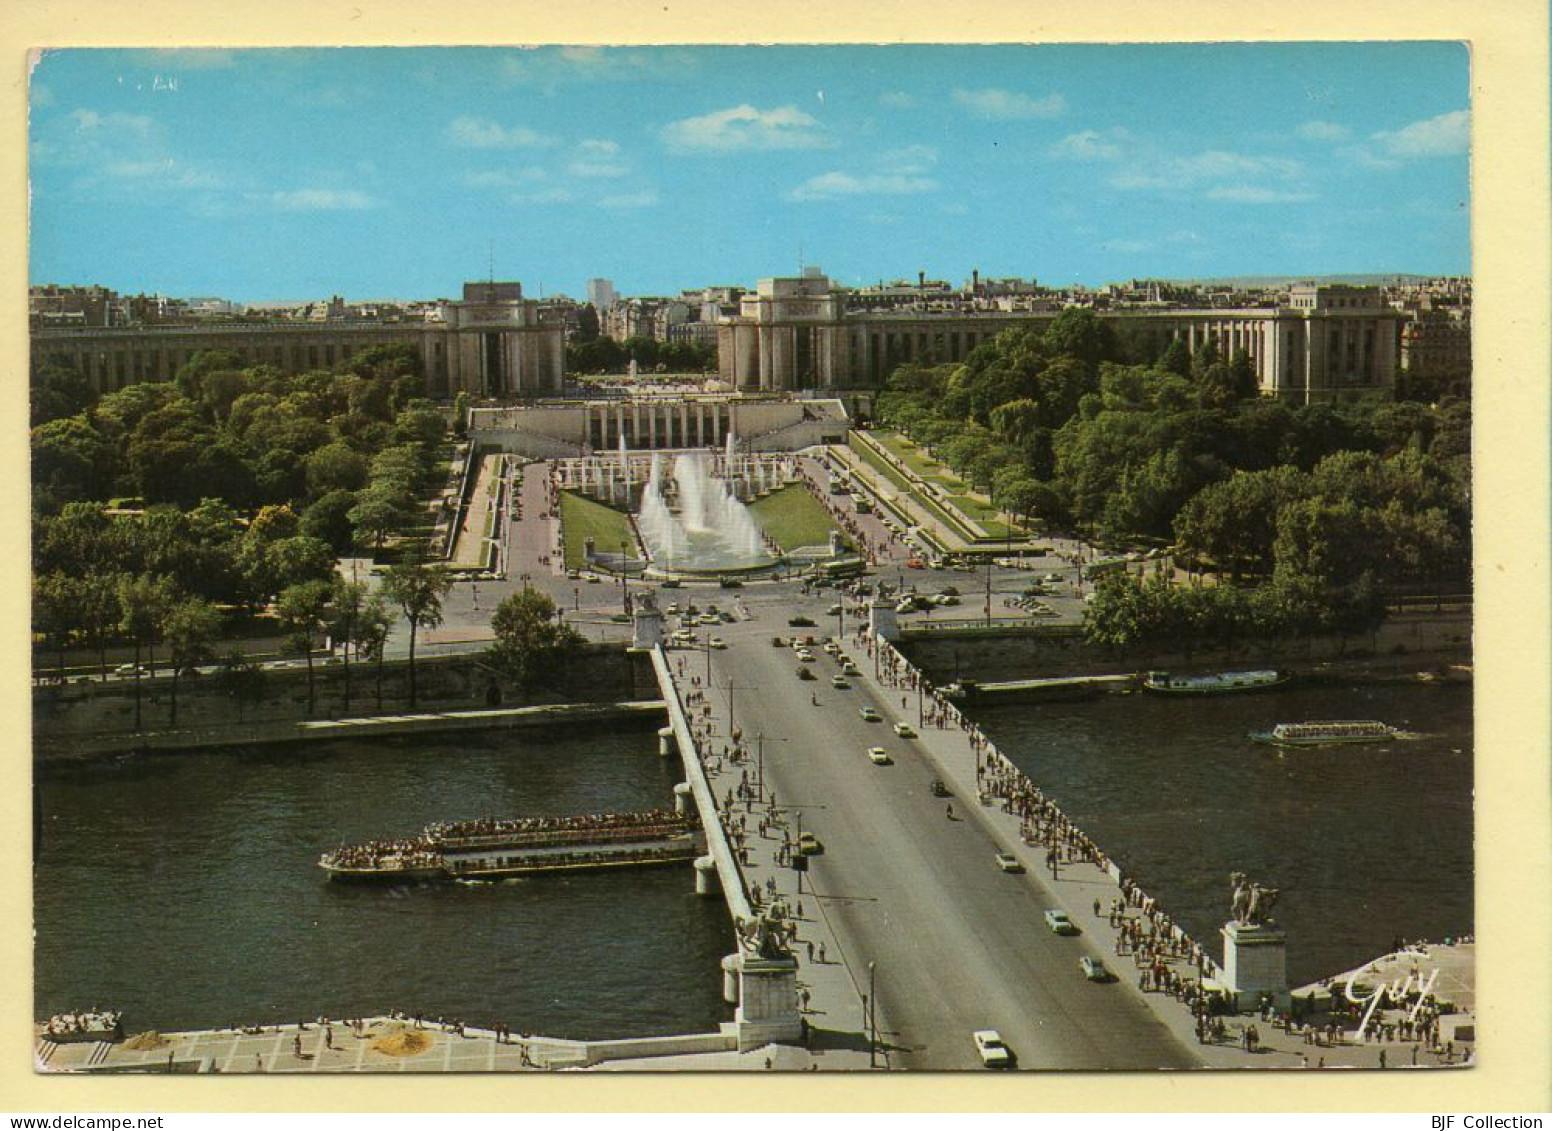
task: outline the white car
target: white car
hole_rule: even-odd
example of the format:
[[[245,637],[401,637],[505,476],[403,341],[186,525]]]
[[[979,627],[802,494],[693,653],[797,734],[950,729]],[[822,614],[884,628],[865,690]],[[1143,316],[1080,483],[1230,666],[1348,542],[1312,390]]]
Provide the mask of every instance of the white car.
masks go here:
[[[842,676],[837,675],[831,678],[831,687],[838,690],[850,689],[850,683]]]
[[[1003,1042],[998,1032],[994,1030],[985,1030],[972,1033],[972,1038],[984,1066],[990,1068],[1010,1067],[1012,1062],[1011,1052]]]
[[[1065,911],[1058,909],[1049,909],[1044,912],[1044,920],[1051,931],[1059,935],[1074,935],[1078,933],[1078,929]]]
[[[882,722],[882,717],[877,710],[871,707],[862,707],[859,712],[861,718],[865,721],[870,722]]]
[[[1009,873],[1021,873],[1025,870],[1023,864],[1011,853],[1002,852],[996,854],[995,859],[997,866],[1003,871]]]
[[[813,653],[806,649],[801,649],[795,653],[797,659],[803,663],[811,663],[815,661],[815,657]]]
[[[868,756],[871,762],[876,765],[888,765],[892,763],[892,759],[886,750],[881,747],[873,747],[868,750]]]
[[[728,646],[723,639],[717,636],[712,636],[708,642],[708,646],[713,649],[724,649]]]
[[[895,734],[900,737],[905,738],[913,738],[917,737],[917,732],[906,723],[901,722],[894,724],[893,730]]]

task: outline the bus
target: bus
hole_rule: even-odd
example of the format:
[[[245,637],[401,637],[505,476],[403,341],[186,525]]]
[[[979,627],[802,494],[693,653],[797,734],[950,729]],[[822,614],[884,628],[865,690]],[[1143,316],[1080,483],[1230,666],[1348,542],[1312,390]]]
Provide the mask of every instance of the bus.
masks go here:
[[[865,515],[873,513],[873,506],[870,500],[858,494],[852,494],[850,497],[855,509],[856,513]]]

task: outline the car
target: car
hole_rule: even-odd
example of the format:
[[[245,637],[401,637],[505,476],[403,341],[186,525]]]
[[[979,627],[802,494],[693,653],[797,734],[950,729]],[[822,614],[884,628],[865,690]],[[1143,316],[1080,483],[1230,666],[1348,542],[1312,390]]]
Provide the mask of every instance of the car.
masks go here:
[[[822,646],[822,650],[826,653],[832,656],[837,656],[840,652],[840,647],[834,640],[827,640]]]
[[[906,723],[900,722],[893,725],[894,733],[898,736],[904,738],[913,738],[917,737],[917,732]]]
[[[665,610],[668,615],[676,616],[680,614],[681,610],[680,606],[676,603],[670,603]]]
[[[734,623],[736,619],[732,613],[725,611],[718,614],[722,623]]]
[[[888,765],[892,763],[892,758],[884,748],[875,746],[868,750],[868,756],[870,761],[876,765]]]
[[[723,639],[717,636],[712,636],[708,642],[708,646],[713,649],[724,649],[728,646]]]
[[[841,614],[843,610],[843,606],[839,604],[833,604],[827,608],[826,613],[827,616],[837,616]]]
[[[1044,575],[1041,580],[1047,583],[1057,584],[1063,581],[1062,575],[1058,573],[1052,572]]]
[[[877,710],[871,707],[865,707],[860,709],[859,713],[861,718],[865,721],[872,723],[881,722],[882,717]]]
[[[1084,956],[1079,959],[1080,968],[1087,979],[1094,982],[1108,982],[1114,977],[1101,960],[1088,956]]]
[[[1015,855],[1006,852],[996,853],[995,862],[1002,871],[1009,873],[1021,873],[1025,870],[1023,865]]]
[[[672,578],[663,580],[660,584],[662,588],[669,589],[676,589],[681,587],[681,581],[677,579]]]
[[[132,676],[145,673],[145,669],[133,663],[126,663],[117,666],[114,670],[114,674],[121,676]]]
[[[799,661],[806,664],[814,662],[816,658],[813,653],[806,648],[803,648],[796,651],[796,656]]]
[[[1047,909],[1044,913],[1044,920],[1051,931],[1059,935],[1073,935],[1078,933],[1078,929],[1072,921],[1066,911],[1058,909]]]
[[[926,569],[925,563],[919,558],[908,558],[904,564],[906,568],[916,570]]]
[[[698,619],[699,623],[706,626],[715,626],[720,624],[721,620],[716,614],[710,613],[702,613]]]
[[[598,574],[591,572],[585,575],[584,580],[590,584],[596,584],[601,583],[602,579]]]
[[[940,595],[957,597],[960,596],[960,592],[955,586],[944,586],[940,591]]]
[[[859,676],[860,672],[856,665],[848,661],[842,665],[842,674],[851,677]]]
[[[788,619],[787,624],[791,627],[815,627],[815,621],[810,618],[803,616],[795,616]]]
[[[953,795],[941,778],[933,778],[929,784],[929,790],[933,796],[941,798],[951,797]]]
[[[824,846],[812,832],[804,832],[798,837],[797,851],[799,855],[807,856],[823,854]]]
[[[735,589],[742,588],[744,583],[741,579],[734,577],[721,577],[719,580],[720,587],[724,589]]]
[[[832,687],[839,690],[850,689],[850,683],[842,676],[838,675],[833,677],[830,682]]]
[[[568,580],[579,580],[581,576],[580,570],[570,569],[565,572]]]
[[[972,1038],[983,1065],[988,1068],[1009,1068],[1013,1062],[1011,1052],[1003,1042],[998,1032],[994,1030],[984,1030],[972,1033]]]
[[[813,681],[817,679],[812,670],[806,667],[801,666],[797,669],[797,675],[800,680],[809,681]]]

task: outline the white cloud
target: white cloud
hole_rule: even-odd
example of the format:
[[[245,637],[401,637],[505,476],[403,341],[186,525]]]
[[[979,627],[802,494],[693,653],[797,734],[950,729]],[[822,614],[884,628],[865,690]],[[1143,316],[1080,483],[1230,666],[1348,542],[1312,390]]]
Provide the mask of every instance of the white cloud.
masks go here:
[[[1315,199],[1315,194],[1301,191],[1288,191],[1247,184],[1217,185],[1206,192],[1207,199],[1231,203],[1256,204],[1276,204],[1306,202]]]
[[[171,158],[164,159],[111,161],[103,166],[103,173],[110,178],[132,181],[158,181],[160,187],[187,188],[215,188],[225,184],[225,178],[215,172],[182,165]]]
[[[1409,158],[1462,155],[1468,152],[1470,140],[1470,116],[1468,110],[1459,110],[1412,123],[1395,132],[1385,131],[1374,134],[1372,139],[1384,155],[1396,158]]]
[[[742,105],[672,122],[662,127],[661,136],[670,149],[678,151],[709,150],[720,151],[786,150],[830,147],[834,143],[816,119],[792,105],[762,111],[749,104]]]
[[[869,174],[860,176],[837,171],[812,177],[789,193],[788,199],[794,201],[813,201],[845,196],[903,195],[930,192],[938,189],[938,183],[930,178],[894,173]]]
[[[600,207],[611,210],[634,210],[655,206],[659,201],[657,194],[649,190],[635,193],[606,196],[598,202]]]
[[[878,97],[878,105],[892,109],[914,109],[918,103],[915,97],[904,91],[886,92]]]
[[[1042,98],[1036,98],[1023,93],[994,88],[975,90],[956,89],[951,96],[954,103],[983,118],[1002,120],[1055,118],[1066,110],[1065,98],[1059,93],[1053,93]]]
[[[1138,253],[1149,250],[1153,247],[1153,244],[1147,241],[1120,239],[1111,239],[1100,244],[1101,250],[1123,253]]]
[[[85,108],[72,111],[67,117],[75,123],[77,131],[85,133],[147,136],[153,131],[155,125],[151,117],[114,112],[103,114]]]
[[[458,181],[466,187],[479,189],[494,188],[511,188],[524,184],[546,179],[547,175],[543,169],[532,167],[515,170],[488,170],[465,172],[458,176]]]
[[[30,101],[33,108],[45,108],[55,105],[55,98],[50,88],[40,83],[33,83],[30,88]]]
[[[1304,140],[1320,142],[1332,142],[1344,140],[1350,136],[1350,128],[1339,124],[1316,120],[1300,124],[1295,130],[1296,135]]]
[[[300,189],[291,191],[276,191],[270,195],[270,202],[277,210],[296,212],[336,211],[352,211],[369,209],[379,205],[380,201],[354,189]]]
[[[1102,131],[1086,130],[1067,136],[1051,147],[1054,156],[1079,160],[1107,161],[1120,159],[1133,141],[1132,136],[1125,128],[1118,127]]]
[[[611,140],[591,139],[580,143],[572,160],[566,170],[574,176],[611,178],[625,176],[629,171],[629,167],[619,156],[619,145]]]
[[[490,120],[465,116],[456,119],[449,125],[449,137],[453,144],[461,147],[487,149],[540,147],[550,144],[549,139],[525,126],[505,126]]]
[[[893,174],[916,174],[925,172],[938,162],[938,151],[933,146],[915,144],[898,149],[889,151],[879,155],[878,164],[882,171]]]

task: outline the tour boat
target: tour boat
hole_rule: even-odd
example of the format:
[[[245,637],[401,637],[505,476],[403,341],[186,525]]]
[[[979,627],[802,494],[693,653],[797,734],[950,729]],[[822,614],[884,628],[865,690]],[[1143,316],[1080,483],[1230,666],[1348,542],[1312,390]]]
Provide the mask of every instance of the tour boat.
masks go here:
[[[107,1041],[117,1041],[123,1039],[122,1014],[116,1011],[92,1009],[53,1015],[44,1026],[42,1037],[56,1044]]]
[[[332,879],[352,881],[492,880],[533,874],[674,863],[693,859],[702,852],[695,822],[671,811],[660,810],[576,818],[491,819],[431,824],[412,841],[347,845],[322,855],[318,863]]]
[[[1211,694],[1260,690],[1280,685],[1289,679],[1288,673],[1271,670],[1230,671],[1197,675],[1176,675],[1166,671],[1149,671],[1142,682],[1146,691],[1175,694]]]
[[[1258,742],[1288,746],[1314,746],[1318,745],[1364,743],[1386,741],[1396,738],[1400,733],[1398,729],[1382,722],[1370,720],[1338,720],[1278,724],[1268,732],[1252,732],[1249,737]]]

